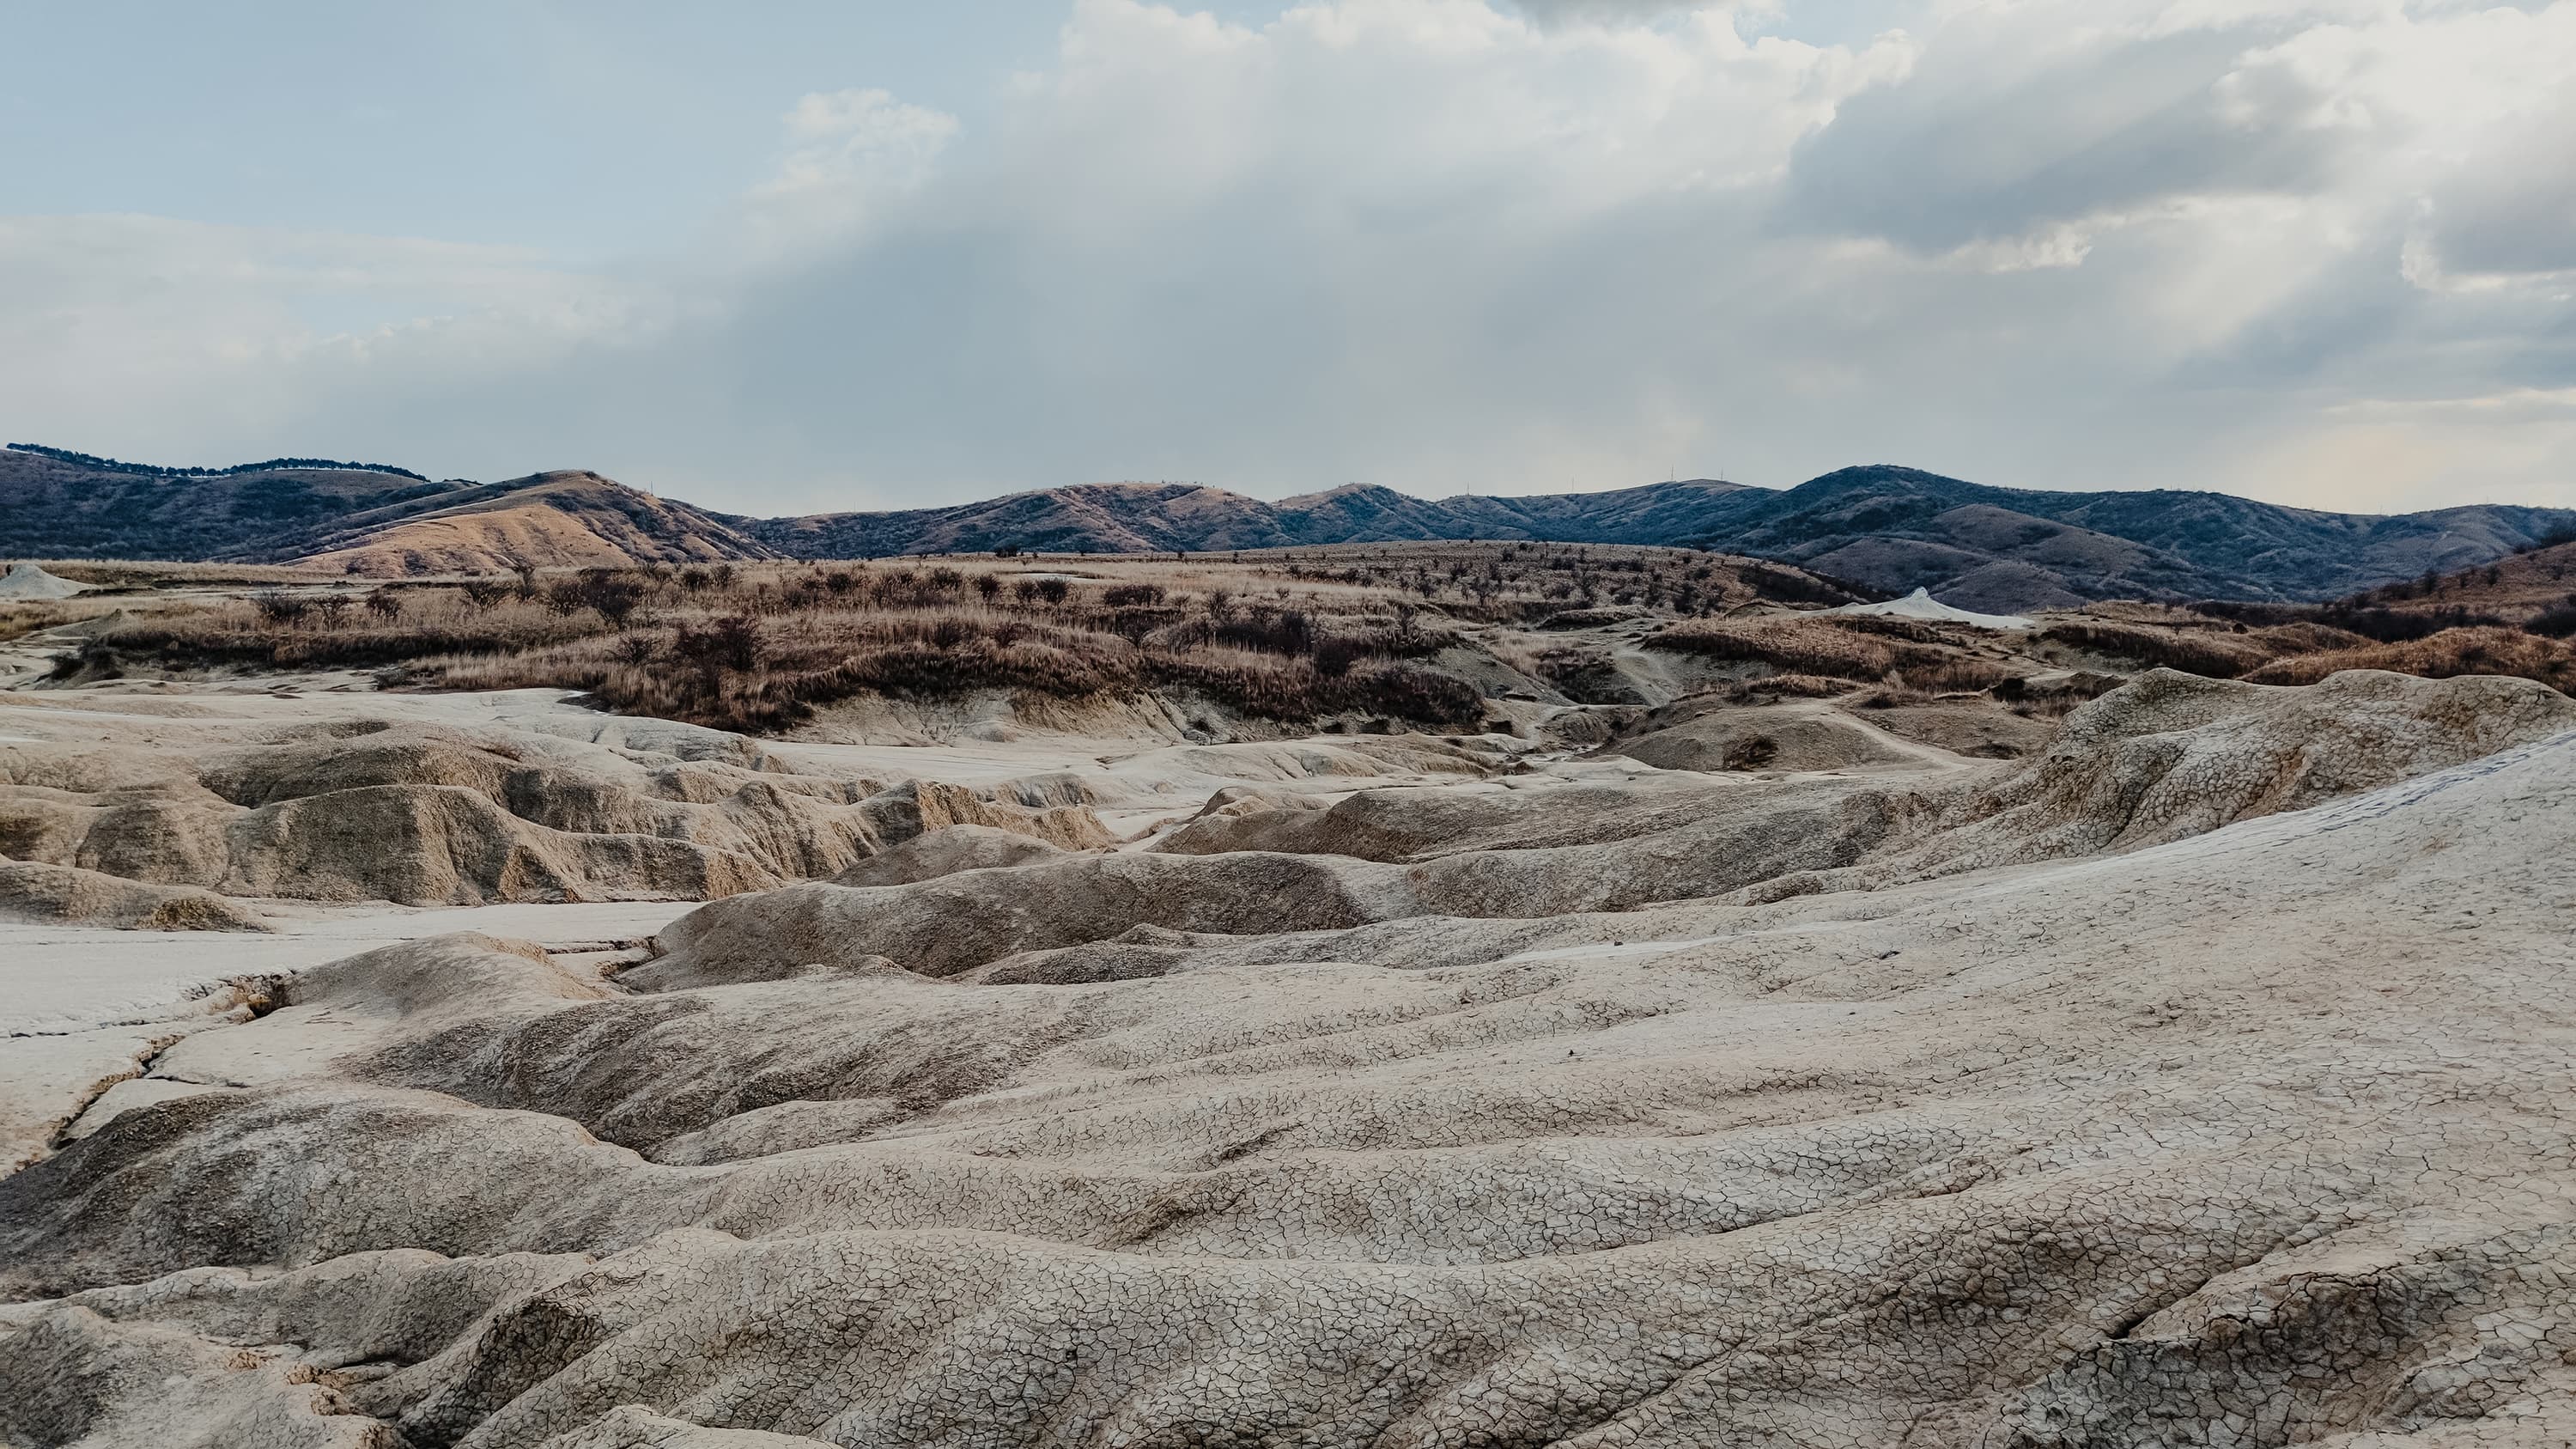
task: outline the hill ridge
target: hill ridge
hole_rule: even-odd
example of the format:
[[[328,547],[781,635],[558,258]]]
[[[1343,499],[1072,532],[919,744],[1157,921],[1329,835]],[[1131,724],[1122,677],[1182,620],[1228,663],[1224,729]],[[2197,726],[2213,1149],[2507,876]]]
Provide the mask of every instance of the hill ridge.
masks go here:
[[[2576,510],[2484,503],[2397,515],[2328,513],[2203,490],[2069,491],[1992,487],[1893,463],[1847,466],[1779,491],[1705,478],[1582,493],[1419,497],[1381,484],[1353,483],[1270,502],[1196,482],[1095,482],[1021,491],[949,506],[758,519],[662,498],[583,469],[551,470],[491,484],[300,459],[182,476],[48,448],[0,449],[0,553],[34,557],[122,557],[311,564],[355,573],[390,574],[649,561],[864,558],[947,552],[1209,552],[1459,539],[1698,547],[1772,558],[1897,594],[1925,587],[1946,604],[2005,614],[2111,598],[2323,601],[2421,576],[2478,567],[2576,527]]]

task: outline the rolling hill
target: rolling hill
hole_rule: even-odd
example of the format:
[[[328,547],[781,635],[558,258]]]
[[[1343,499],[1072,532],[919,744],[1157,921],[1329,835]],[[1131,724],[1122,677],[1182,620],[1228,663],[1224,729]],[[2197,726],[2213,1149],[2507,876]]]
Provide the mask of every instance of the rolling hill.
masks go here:
[[[2576,523],[2576,511],[2507,505],[2473,505],[2406,515],[2356,515],[2283,507],[2219,493],[2173,490],[2080,493],[1986,487],[1908,468],[1878,466],[1840,470],[1783,492],[1739,495],[1721,501],[1706,533],[1683,539],[1786,560],[1892,591],[1926,587],[1946,602],[1973,609],[2025,609],[2115,597],[2190,597],[2296,601],[2324,600],[2400,579],[2482,565]]]
[[[1017,494],[946,508],[734,521],[746,534],[799,557],[866,557],[928,552],[985,551],[1007,545],[1029,550],[1115,552],[1234,550],[1361,542],[1487,539],[1670,543],[1699,525],[1706,500],[1755,489],[1705,479],[1602,493],[1504,498],[1474,495],[1430,501],[1380,486],[1352,485],[1272,503],[1196,484],[1090,484]]]
[[[2357,594],[2344,602],[2346,607],[2436,617],[2464,616],[2526,624],[2543,614],[2555,617],[2547,632],[2565,634],[2576,628],[2576,528],[2534,546],[2480,566],[2395,582]]]
[[[341,572],[381,575],[500,570],[528,563],[539,566],[773,558],[775,551],[738,533],[719,516],[584,472],[547,472],[505,482],[435,481],[397,470],[300,460],[213,472],[159,470],[14,445],[0,452],[0,551],[26,557],[304,563]]]
[[[0,546],[18,554],[63,558],[144,558],[210,560],[241,556],[280,557],[276,546],[350,517],[437,509],[472,493],[477,486],[463,480],[432,481],[404,472],[347,466],[303,467],[290,463],[241,471],[195,473],[161,470],[16,445],[0,451]]]
[[[306,564],[380,576],[633,561],[856,558],[996,550],[1110,553],[1243,550],[1355,543],[1471,539],[1696,546],[1774,558],[1894,594],[1925,587],[1944,602],[1979,611],[2013,612],[2113,598],[2321,601],[2421,576],[2480,567],[2576,527],[2576,510],[2481,504],[2406,515],[2353,515],[2283,507],[2218,493],[2183,490],[2072,492],[1993,488],[1894,465],[1847,468],[1782,491],[1703,479],[1592,493],[1428,499],[1361,484],[1271,502],[1196,484],[1093,484],[1038,490],[940,508],[763,519],[719,513],[658,497],[588,472],[549,472],[489,485],[307,458],[189,474],[16,446],[0,453],[0,552],[30,557],[124,557]]]
[[[483,571],[516,566],[616,565],[640,562],[691,563],[776,557],[775,551],[737,531],[723,516],[637,490],[593,473],[561,470],[488,486],[491,494],[389,519],[359,515],[322,534],[298,542],[301,562],[347,572],[381,576]]]
[[[2003,612],[2118,597],[2322,600],[2399,579],[2481,565],[2575,523],[2576,511],[2483,504],[2404,516],[2351,515],[2283,507],[2216,493],[2173,490],[2081,493],[1992,488],[1904,467],[1875,466],[1844,469],[1782,491],[1700,479],[1597,493],[1423,500],[1388,488],[1356,485],[1271,503],[1196,485],[1089,485],[1027,493],[940,509],[731,521],[747,535],[795,557],[855,557],[997,548],[1106,552],[1233,549],[1456,538],[1701,546],[1780,559],[1895,593],[1921,587],[1962,608]]]

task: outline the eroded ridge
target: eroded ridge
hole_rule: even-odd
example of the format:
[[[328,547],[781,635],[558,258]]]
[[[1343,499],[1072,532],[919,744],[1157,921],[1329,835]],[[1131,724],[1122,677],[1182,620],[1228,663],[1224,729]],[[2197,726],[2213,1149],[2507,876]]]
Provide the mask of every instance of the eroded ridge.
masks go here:
[[[256,917],[209,895],[436,905],[651,897],[702,899],[833,874],[924,831],[970,823],[1078,848],[1106,845],[1111,837],[1083,802],[1025,806],[951,784],[799,772],[741,736],[654,721],[599,728],[613,743],[504,724],[409,720],[396,711],[254,728],[235,720],[28,709],[19,727],[62,737],[0,740],[0,849],[13,875],[0,876],[0,906],[22,915],[127,925],[256,928]],[[118,727],[99,738],[99,714]]]
[[[2505,682],[2346,678],[2298,691],[2144,681],[2089,705],[2042,758],[1911,782],[1580,784],[1412,806],[1391,790],[1337,825],[1378,859],[1277,848],[1077,857],[922,847],[888,884],[803,886],[711,904],[668,934],[669,954],[611,978],[506,939],[454,936],[364,954],[294,977],[257,1018],[188,1035],[152,1063],[195,1094],[116,1113],[1,1185],[0,1435],[30,1442],[498,1445],[1709,1445],[2556,1444],[2576,1433],[2567,942],[2576,918],[2576,738],[2558,695]],[[1836,820],[1877,812],[1829,867],[1748,867],[1734,846],[1767,817]],[[1535,880],[1584,849],[1606,862],[1542,910],[1460,910],[1455,879]]]

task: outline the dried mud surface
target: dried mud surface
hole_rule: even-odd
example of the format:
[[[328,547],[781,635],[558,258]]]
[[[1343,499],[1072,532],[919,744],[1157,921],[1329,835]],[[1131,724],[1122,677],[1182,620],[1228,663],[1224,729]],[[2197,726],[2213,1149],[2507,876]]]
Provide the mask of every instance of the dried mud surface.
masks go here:
[[[171,1017],[54,1036],[6,1082],[95,1080],[0,1189],[0,1444],[427,1446],[1866,1446],[2561,1444],[2576,1436],[2576,1114],[2568,1053],[2576,1011],[2576,703],[2529,681],[2350,674],[2292,689],[2152,673],[2077,710],[2045,749],[2009,762],[1842,734],[1832,767],[1756,773],[1483,757],[1466,745],[1216,748],[981,785],[1014,810],[1170,805],[1166,824],[1114,851],[963,820],[683,915],[648,948],[580,953],[477,932],[402,942],[259,982]],[[304,778],[336,745],[292,739],[212,780]]]

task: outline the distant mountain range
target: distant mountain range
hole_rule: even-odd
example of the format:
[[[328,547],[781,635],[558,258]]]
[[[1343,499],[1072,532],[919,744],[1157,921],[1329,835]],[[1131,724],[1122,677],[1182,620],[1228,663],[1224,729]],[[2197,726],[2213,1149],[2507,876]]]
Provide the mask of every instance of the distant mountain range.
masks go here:
[[[1695,546],[1772,557],[1892,593],[1923,587],[1961,608],[2008,612],[2108,598],[2328,599],[2418,575],[2476,567],[2543,539],[2576,534],[2576,510],[2481,504],[2407,515],[2352,515],[2281,507],[2218,493],[2168,490],[2083,493],[1992,488],[1894,465],[1847,468],[1782,491],[1703,479],[1594,493],[1428,500],[1359,484],[1273,503],[1194,484],[1093,484],[1042,490],[942,508],[765,519],[722,514],[648,494],[588,472],[551,472],[488,485],[305,459],[202,473],[149,472],[80,454],[0,450],[0,554],[296,562],[375,576],[637,561],[859,558],[1008,548],[1052,552],[1225,551],[1405,540],[1472,539]]]

